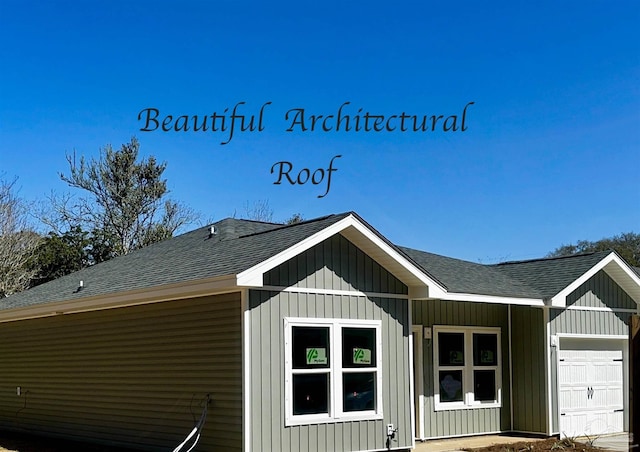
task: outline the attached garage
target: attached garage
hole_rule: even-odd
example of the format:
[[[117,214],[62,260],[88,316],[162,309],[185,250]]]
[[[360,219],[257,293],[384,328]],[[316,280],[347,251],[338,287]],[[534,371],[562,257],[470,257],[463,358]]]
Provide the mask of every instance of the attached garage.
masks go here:
[[[561,341],[561,347],[558,353],[559,413],[560,432],[563,437],[588,436],[625,432],[625,407],[627,403],[627,382],[625,377],[628,373],[628,366],[626,358],[626,340],[566,339]]]

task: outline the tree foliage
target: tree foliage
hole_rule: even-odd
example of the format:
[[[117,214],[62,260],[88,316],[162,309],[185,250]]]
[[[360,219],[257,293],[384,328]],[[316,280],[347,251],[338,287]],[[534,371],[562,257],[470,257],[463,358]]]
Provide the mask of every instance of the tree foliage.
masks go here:
[[[116,151],[109,144],[101,150],[99,159],[85,159],[83,155],[78,161],[75,154],[67,156],[69,174],[60,174],[61,179],[71,187],[81,190],[82,195],[77,197],[70,195],[52,199],[54,214],[45,220],[49,225],[55,224],[57,234],[64,234],[57,225],[66,225],[66,230],[72,232],[74,227],[79,227],[84,231],[91,231],[92,237],[100,238],[99,243],[112,243],[110,254],[114,256],[123,255],[149,244],[171,237],[180,227],[193,221],[196,216],[191,210],[167,198],[168,192],[166,180],[162,178],[167,163],[158,163],[153,156],[139,160],[139,142],[133,137],[130,142],[124,144]]]
[[[300,223],[304,221],[303,217],[300,213],[296,213],[284,221],[285,226],[286,225],[291,225]]]
[[[26,264],[32,256],[40,240],[40,236],[30,227],[27,217],[27,208],[24,203],[15,193],[15,181],[9,182],[3,179],[0,183],[0,298],[2,298],[25,289],[29,284],[34,272],[26,269]]]
[[[589,252],[612,250],[616,251],[629,264],[636,267],[640,267],[640,234],[629,232],[606,238],[593,242],[594,241],[581,240],[574,244],[563,245],[557,248],[548,255],[550,257],[556,257]]]
[[[35,273],[30,282],[30,288],[89,266],[110,259],[113,254],[113,240],[105,236],[102,230],[91,233],[82,230],[80,226],[74,226],[68,231],[62,234],[51,232],[41,240],[32,257],[27,264],[27,269]]]

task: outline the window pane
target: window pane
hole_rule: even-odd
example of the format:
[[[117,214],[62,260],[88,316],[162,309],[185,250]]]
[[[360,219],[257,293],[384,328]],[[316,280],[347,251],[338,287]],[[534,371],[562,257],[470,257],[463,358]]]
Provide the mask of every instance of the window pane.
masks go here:
[[[293,415],[328,413],[329,387],[329,374],[301,374],[293,376]]]
[[[347,373],[343,374],[343,410],[346,412],[353,411],[372,410],[376,410],[375,391],[375,372],[368,372],[366,373]]]
[[[495,370],[474,370],[474,395],[476,401],[496,401],[495,378]]]
[[[349,368],[366,367],[376,367],[375,335],[375,328],[342,328],[342,329],[342,339],[343,367]]]
[[[292,329],[292,361],[294,369],[321,368],[328,368],[330,362],[329,331],[329,327],[308,327],[294,326]]]
[[[464,333],[446,333],[440,332],[438,335],[439,361],[439,366],[464,366]]]
[[[439,371],[440,393],[440,402],[446,402],[463,401],[462,370],[455,370],[453,371]]]
[[[495,366],[498,364],[497,347],[497,334],[475,334],[474,332],[473,337],[474,359],[474,366]]]

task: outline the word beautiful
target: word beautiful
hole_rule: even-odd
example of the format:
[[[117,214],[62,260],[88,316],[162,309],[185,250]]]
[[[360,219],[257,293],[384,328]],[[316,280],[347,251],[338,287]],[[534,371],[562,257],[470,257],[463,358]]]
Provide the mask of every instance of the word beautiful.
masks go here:
[[[167,115],[159,119],[160,111],[155,108],[146,108],[140,111],[138,115],[138,121],[144,120],[144,126],[139,129],[143,132],[153,132],[159,128],[165,132],[173,131],[180,132],[187,132],[191,131],[198,132],[228,132],[228,138],[224,141],[219,142],[222,146],[229,143],[233,137],[237,125],[241,132],[253,131],[257,130],[261,132],[264,130],[263,120],[265,107],[272,102],[267,102],[262,105],[259,112],[256,127],[256,115],[251,115],[247,116],[238,113],[238,109],[241,105],[245,105],[245,102],[238,102],[233,108],[229,116],[229,109],[225,108],[223,113],[214,112],[210,115],[204,115],[200,116],[196,115],[181,115],[179,116]]]
[[[412,132],[463,132],[467,130],[467,111],[474,102],[467,102],[460,114],[440,115],[412,115],[405,113],[387,115],[373,114],[360,108],[356,111],[348,110],[351,103],[346,101],[333,114],[310,114],[303,108],[292,108],[285,112],[284,119],[286,126],[285,131],[297,133],[314,132]],[[166,132],[223,132],[225,139],[219,143],[225,145],[230,143],[236,132],[262,132],[265,128],[265,109],[273,102],[266,102],[253,114],[244,113],[246,102],[239,102],[232,108],[225,108],[222,113],[216,112],[206,115],[162,115],[158,108],[145,108],[138,113],[138,120],[143,122],[142,132],[152,132],[158,130]],[[330,191],[332,173],[337,171],[333,162],[342,155],[336,155],[331,159],[327,169],[319,168],[313,171],[304,167],[300,170],[294,170],[292,163],[287,161],[276,162],[271,168],[271,174],[277,174],[277,179],[274,184],[279,185],[286,181],[291,185],[303,185],[309,182],[314,185],[318,185],[326,181],[326,191],[317,198],[324,198]]]

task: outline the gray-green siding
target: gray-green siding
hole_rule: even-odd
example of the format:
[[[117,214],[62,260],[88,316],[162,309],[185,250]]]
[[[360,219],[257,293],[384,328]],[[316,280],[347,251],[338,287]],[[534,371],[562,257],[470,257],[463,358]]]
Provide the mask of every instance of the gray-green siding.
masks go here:
[[[632,298],[604,272],[600,271],[570,294],[567,298],[567,306],[578,309],[571,309],[551,308],[549,315],[549,327],[551,335],[564,334],[572,334],[588,336],[628,336],[628,324],[631,312],[617,312],[616,309],[638,309]],[[558,403],[556,388],[558,387],[557,348],[551,348],[550,371],[552,391],[551,401],[552,425],[553,432],[559,432]],[[581,308],[611,309],[611,311],[582,309]]]
[[[637,305],[629,295],[619,286],[618,286],[606,272],[601,270],[570,294],[567,298],[567,306],[575,306],[601,308],[606,307],[610,308],[637,309]]]
[[[510,398],[509,373],[508,307],[506,305],[479,303],[468,303],[435,300],[431,301],[413,301],[413,324],[430,327],[440,325],[495,327],[501,328],[502,382],[502,407],[498,408],[467,409],[444,411],[434,411],[434,366],[432,341],[425,341],[423,348],[425,412],[423,416],[425,437],[429,438],[476,434],[510,430],[510,417],[509,402]]]
[[[410,385],[410,367],[409,344],[410,332],[408,300],[398,298],[298,293],[269,290],[249,290],[250,366],[250,447],[252,452],[277,450],[282,452],[386,450],[386,424],[391,423],[400,428],[392,447],[410,447],[412,443]],[[382,325],[382,377],[383,419],[326,423],[285,427],[284,398],[284,322],[285,317],[296,317],[380,320]],[[265,284],[273,286],[288,286],[368,292],[406,294],[407,288],[365,254],[341,236],[335,236],[266,274]]]
[[[548,420],[546,396],[545,345],[544,346],[545,328],[543,309],[524,306],[511,306],[512,348],[513,414],[513,430],[518,431],[536,433],[547,433],[547,420]]]
[[[551,334],[569,334],[592,335],[628,335],[628,330],[627,323],[631,313],[625,312],[590,311],[559,309],[550,309],[550,324]]]
[[[273,286],[315,288],[369,292],[377,293],[408,294],[408,287],[341,235],[335,235],[283,264],[271,270],[264,275],[264,284]]]
[[[21,321],[0,324],[0,428],[34,431],[43,434],[81,438],[150,450],[172,450],[194,427],[192,414],[199,418],[204,396],[210,393],[212,401],[198,451],[242,450],[242,363],[240,297],[236,294],[225,295]],[[21,386],[22,396],[16,396],[16,386]]]

